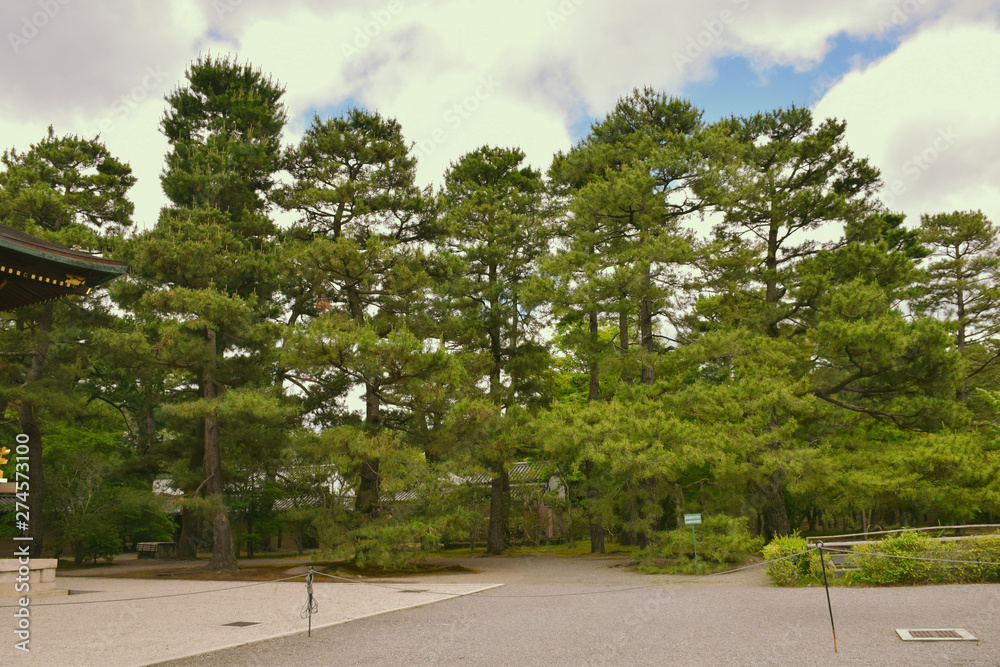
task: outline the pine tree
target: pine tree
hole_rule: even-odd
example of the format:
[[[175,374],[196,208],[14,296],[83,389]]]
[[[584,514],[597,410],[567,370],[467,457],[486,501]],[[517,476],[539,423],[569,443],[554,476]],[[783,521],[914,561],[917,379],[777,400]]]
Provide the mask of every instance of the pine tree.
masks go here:
[[[716,124],[709,131],[718,138],[722,149],[714,176],[698,182],[699,191],[723,212],[724,220],[714,228],[715,239],[701,267],[706,277],[705,286],[710,295],[698,303],[703,326],[740,327],[774,339],[792,337],[804,332],[811,299],[823,292],[821,283],[803,281],[797,265],[825,248],[815,234],[826,225],[842,225],[863,219],[876,209],[871,197],[880,174],[863,159],[857,159],[844,142],[845,123],[830,119],[814,126],[811,110],[793,107],[743,118],[731,117]],[[785,535],[790,531],[783,491],[783,470],[779,466],[759,490],[766,536]]]
[[[241,421],[269,425],[280,424],[287,416],[274,389],[276,326],[271,322],[277,268],[275,244],[277,230],[266,214],[267,197],[280,164],[280,135],[286,116],[281,100],[283,89],[251,65],[209,56],[199,58],[186,69],[187,84],[171,92],[161,127],[172,147],[161,179],[173,206],[164,208],[154,229],[134,240],[129,251],[132,265],[152,287],[135,302],[134,308],[158,319],[155,345],[158,361],[171,367],[190,392],[163,410],[167,418],[198,425],[188,446],[192,464],[203,460],[202,482],[189,492],[205,490],[212,504],[213,544],[211,567],[220,571],[237,567],[224,495],[223,445],[228,425]]]
[[[509,482],[506,466],[515,452],[512,439],[498,436],[504,432],[503,420],[509,418],[511,429],[515,423],[517,409],[536,405],[545,399],[544,380],[549,356],[538,335],[540,309],[528,299],[527,285],[537,273],[537,261],[546,248],[544,186],[539,172],[521,164],[525,155],[518,149],[483,147],[461,157],[446,171],[443,198],[444,249],[462,264],[454,279],[440,285],[451,313],[445,324],[446,339],[472,354],[481,355],[485,362],[486,399],[492,407],[493,415],[478,420],[481,429],[478,455],[482,463],[493,472],[488,550],[496,555],[506,549]]]
[[[6,170],[0,173],[0,221],[37,237],[72,248],[94,252],[111,250],[123,230],[130,226],[133,207],[125,195],[135,181],[129,166],[114,158],[98,140],[85,140],[75,136],[56,137],[51,126],[46,137],[25,152],[5,151],[1,160]],[[73,297],[20,309],[4,315],[14,326],[3,326],[3,347],[7,359],[2,366],[6,387],[0,398],[3,406],[17,404],[19,430],[28,436],[31,491],[29,498],[31,554],[39,557],[43,546],[43,524],[44,470],[42,464],[42,442],[45,414],[64,402],[57,397],[75,389],[73,378],[83,374],[81,358],[87,348],[78,342],[89,339],[105,310],[102,304],[103,292],[86,297]]]
[[[928,276],[927,293],[915,303],[919,311],[951,322],[954,328],[955,344],[966,362],[965,379],[959,387],[959,400],[965,401],[982,376],[1000,357],[1000,350],[996,338],[1000,330],[1000,239],[992,222],[980,211],[956,211],[952,213],[921,216],[920,238],[932,252],[927,269]]]
[[[284,162],[296,181],[276,194],[282,206],[303,214],[299,223],[286,233],[284,295],[288,324],[298,326],[288,359],[294,379],[307,391],[306,405],[320,425],[331,426],[347,419],[336,407],[351,386],[364,387],[364,441],[372,443],[371,452],[354,452],[360,456],[354,508],[365,517],[375,517],[380,507],[380,459],[376,443],[386,442],[382,431],[424,431],[415,396],[419,384],[443,361],[425,345],[434,328],[425,311],[430,282],[422,246],[434,234],[434,209],[428,193],[415,187],[415,159],[410,155],[398,121],[356,107],[338,118],[323,120],[316,117],[297,148],[287,152]]]

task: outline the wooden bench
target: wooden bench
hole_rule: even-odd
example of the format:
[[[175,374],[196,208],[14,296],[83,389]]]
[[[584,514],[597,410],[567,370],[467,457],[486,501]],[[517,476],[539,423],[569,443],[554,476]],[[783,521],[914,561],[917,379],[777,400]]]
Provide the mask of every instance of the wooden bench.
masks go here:
[[[172,542],[142,542],[136,544],[136,550],[138,553],[138,558],[165,558],[173,556],[176,550],[176,545]]]

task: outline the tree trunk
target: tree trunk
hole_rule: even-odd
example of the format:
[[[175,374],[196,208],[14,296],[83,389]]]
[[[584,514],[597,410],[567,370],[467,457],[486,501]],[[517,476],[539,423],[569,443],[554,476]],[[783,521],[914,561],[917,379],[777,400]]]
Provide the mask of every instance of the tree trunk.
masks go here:
[[[589,526],[591,553],[605,553],[605,530],[595,516],[594,505],[600,498],[600,493],[595,484],[594,475],[595,464],[591,461],[586,461],[584,465],[584,472],[586,479],[587,515]],[[572,505],[568,510],[572,513]]]
[[[204,418],[205,473],[207,477],[206,488],[208,494],[216,499],[219,506],[213,518],[213,549],[210,567],[217,571],[239,569],[234,553],[232,534],[225,503],[221,464],[221,457],[217,418],[213,416]],[[210,360],[203,377],[203,394],[206,401],[210,403],[217,397],[218,391],[214,376],[216,352],[216,332],[210,328],[205,336]]]
[[[18,415],[19,430],[28,437],[28,457],[30,484],[30,492],[27,503],[29,518],[27,531],[23,531],[25,535],[32,538],[29,544],[30,557],[39,558],[42,554],[44,530],[42,508],[44,493],[44,472],[42,462],[42,452],[41,429],[38,423],[33,404],[22,394]],[[24,391],[40,380],[47,362],[50,343],[49,337],[52,328],[54,304],[49,303],[43,309],[37,324],[37,341],[30,367],[21,388]]]
[[[956,283],[958,287],[956,297],[956,321],[957,325],[956,346],[960,354],[964,357],[966,353],[967,342],[966,337],[967,324],[965,291],[962,287],[964,279],[962,267],[962,262],[956,262]],[[957,400],[963,403],[968,400],[968,392],[967,379],[964,372],[960,380],[957,392]],[[959,249],[956,245],[956,259],[959,255]]]
[[[653,359],[654,355],[653,324],[653,307],[652,298],[647,294],[641,298],[639,313],[641,360],[641,382],[645,385],[652,385],[654,381]],[[643,280],[644,290],[648,291],[651,287],[651,280],[650,271],[647,267]]]
[[[588,402],[592,402],[599,399],[600,385],[598,358],[598,335],[599,331],[598,324],[598,314],[596,310],[591,310],[588,316],[589,322],[589,341],[590,345],[589,356],[589,363]]]
[[[619,313],[619,335],[622,365],[621,375],[620,377],[622,381],[628,384],[632,384],[632,378],[629,372],[628,365],[628,359],[629,345],[630,341],[627,314],[624,308]]]
[[[42,452],[41,431],[36,418],[32,404],[22,400],[18,415],[20,432],[27,437],[28,455],[30,487],[31,492],[28,496],[28,512],[27,531],[22,530],[23,534],[32,539],[28,544],[31,557],[40,558],[43,546],[43,539],[42,490],[44,486],[42,459]]]
[[[659,507],[658,480],[655,478],[648,478],[643,480],[640,484],[646,496],[645,501],[640,506],[641,515],[645,520],[645,524],[649,527],[639,531],[638,537],[639,545],[643,548],[648,547],[650,535],[658,529],[658,524],[660,517],[660,512],[656,511],[649,513],[642,511],[647,507]]]
[[[778,313],[778,304],[784,292],[778,284],[777,269],[778,262],[777,257],[779,242],[778,236],[781,225],[780,221],[774,220],[774,212],[772,208],[772,220],[769,228],[765,261],[765,303],[773,305],[773,311],[766,314],[767,335],[772,338],[778,338],[780,334],[780,317]]]
[[[378,512],[380,492],[380,460],[376,458],[362,459],[361,475],[356,497],[355,510],[364,515],[370,517],[376,516]]]
[[[600,498],[600,493],[593,478],[595,466],[594,461],[587,460],[584,464],[584,472],[586,480],[587,513],[589,526],[591,553],[605,554],[605,532],[603,527],[596,519],[593,506]],[[588,399],[588,403],[599,400],[599,367],[597,358],[598,352],[598,314],[596,310],[591,310],[588,317],[589,321],[590,353]],[[572,503],[568,510],[572,515]]]
[[[781,481],[782,476],[781,471],[774,471],[764,488],[764,505],[762,510],[763,532],[765,538],[768,542],[776,537],[789,535],[791,531],[790,524],[788,517],[783,488]]]
[[[154,450],[155,446],[155,432],[154,405],[151,400],[147,400],[145,408],[145,440],[143,454],[148,454]]]
[[[202,542],[199,529],[199,522],[192,512],[187,507],[181,507],[181,524],[180,533],[178,537],[175,558],[183,560],[192,560],[197,559],[197,552]]]
[[[361,468],[360,481],[355,498],[355,510],[368,517],[376,516],[380,507],[380,460],[376,457],[363,459]],[[381,428],[380,401],[375,387],[367,382],[365,395],[366,405],[365,425],[367,432],[371,435],[377,434]]]
[[[507,471],[501,468],[495,475],[491,482],[491,497],[487,547],[488,553],[495,555],[503,553],[507,545],[507,533],[505,499],[505,490],[509,491],[509,480]]]

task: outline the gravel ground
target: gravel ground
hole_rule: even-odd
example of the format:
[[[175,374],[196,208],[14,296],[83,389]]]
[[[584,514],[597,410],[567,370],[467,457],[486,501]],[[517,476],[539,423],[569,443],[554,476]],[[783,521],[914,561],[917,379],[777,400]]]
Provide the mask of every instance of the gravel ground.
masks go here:
[[[89,576],[85,577],[56,577],[56,587],[70,590],[71,595],[32,602],[24,619],[30,634],[29,652],[17,649],[14,631],[22,620],[14,615],[21,610],[13,600],[0,598],[0,615],[7,617],[0,644],[0,666],[47,667],[136,667],[304,632],[309,622],[299,614],[307,601],[304,582],[238,582],[171,579],[106,578]],[[485,588],[468,580],[464,583],[436,582],[432,592],[423,584],[404,586],[370,586],[336,582],[318,576],[313,590],[319,610],[312,618],[313,629],[416,606],[437,603],[453,596],[466,594]]]
[[[858,589],[832,588],[831,595],[839,652],[835,655],[824,589],[782,589],[770,587],[760,569],[685,583],[658,585],[681,577],[651,577],[633,572],[615,558],[459,558],[452,562],[477,570],[477,574],[443,575],[418,580],[431,590],[435,582],[503,582],[506,586],[429,606],[368,618],[315,632],[311,638],[299,634],[167,663],[173,667],[267,665],[582,665],[1000,665],[1000,585],[937,586]],[[954,628],[969,629],[980,642],[902,642],[894,629]]]

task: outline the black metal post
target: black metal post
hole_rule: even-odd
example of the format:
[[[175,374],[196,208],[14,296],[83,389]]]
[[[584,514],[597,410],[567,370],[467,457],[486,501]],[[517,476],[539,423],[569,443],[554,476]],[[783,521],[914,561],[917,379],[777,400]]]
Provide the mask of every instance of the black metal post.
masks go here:
[[[832,630],[835,653],[838,653],[834,621],[833,617],[826,571],[825,567],[823,543],[821,540],[817,542],[823,577],[824,587],[825,587]]]

